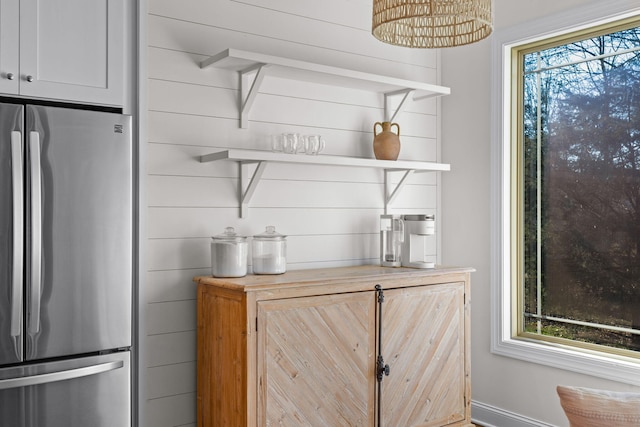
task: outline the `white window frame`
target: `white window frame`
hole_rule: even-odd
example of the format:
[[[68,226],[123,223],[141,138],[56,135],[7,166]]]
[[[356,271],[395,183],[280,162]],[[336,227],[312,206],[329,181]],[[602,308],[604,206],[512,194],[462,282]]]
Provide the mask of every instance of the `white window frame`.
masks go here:
[[[615,0],[598,2],[588,6],[576,7],[567,12],[527,22],[521,25],[494,32],[492,39],[492,74],[491,197],[491,294],[492,308],[491,327],[492,335],[491,352],[496,354],[634,385],[640,385],[640,361],[538,340],[513,337],[514,325],[517,313],[513,303],[511,260],[512,253],[511,242],[511,191],[511,154],[511,84],[511,49],[517,46],[640,15],[640,1]]]

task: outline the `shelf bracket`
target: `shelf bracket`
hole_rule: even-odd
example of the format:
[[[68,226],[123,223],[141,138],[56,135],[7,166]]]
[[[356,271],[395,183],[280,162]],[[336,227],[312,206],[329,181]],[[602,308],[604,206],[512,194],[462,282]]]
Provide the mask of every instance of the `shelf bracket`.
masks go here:
[[[401,90],[390,92],[384,93],[384,113],[385,121],[393,122],[397,116],[402,110],[404,107],[406,102],[411,96],[415,91],[414,89],[401,89]],[[399,96],[403,96],[400,102],[396,108],[392,110],[391,103],[391,99]]]
[[[240,91],[239,95],[240,127],[244,129],[248,127],[248,116],[266,74],[266,71],[269,66],[268,64],[259,63],[247,69],[238,72],[239,76],[239,81]]]
[[[384,172],[385,204],[384,205],[384,213],[387,214],[389,213],[389,206],[397,197],[406,183],[408,179],[416,170],[411,170],[401,171],[405,173],[404,174],[400,181],[396,185],[394,189],[390,191],[391,184],[390,179],[390,172],[397,172],[397,170],[391,170],[385,169]]]
[[[258,162],[238,162],[239,170],[238,190],[240,203],[240,218],[246,218],[248,211],[248,205],[252,197],[259,182],[266,167],[267,163],[263,161]],[[245,189],[245,183],[248,179],[249,173],[249,164],[257,163],[257,165]]]

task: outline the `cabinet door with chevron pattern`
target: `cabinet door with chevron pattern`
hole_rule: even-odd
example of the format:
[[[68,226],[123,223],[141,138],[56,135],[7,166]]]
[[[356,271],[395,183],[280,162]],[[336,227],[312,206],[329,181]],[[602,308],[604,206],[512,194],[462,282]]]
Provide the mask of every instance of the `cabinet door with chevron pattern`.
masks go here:
[[[353,293],[262,301],[258,303],[258,412],[258,426],[374,426],[375,371],[375,318],[376,312],[374,292]]]
[[[440,285],[384,290],[384,302],[382,306],[382,343],[381,350],[385,364],[389,364],[389,375],[383,378],[381,388],[382,397],[381,402],[382,426],[418,427],[455,425],[464,421],[467,389],[465,379],[465,320],[464,283],[450,283]]]

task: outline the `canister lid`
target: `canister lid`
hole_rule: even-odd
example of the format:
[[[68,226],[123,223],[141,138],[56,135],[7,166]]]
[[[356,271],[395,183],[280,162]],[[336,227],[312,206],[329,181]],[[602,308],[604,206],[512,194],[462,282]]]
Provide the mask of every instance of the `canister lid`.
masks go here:
[[[267,226],[265,232],[262,233],[257,235],[253,235],[254,239],[263,240],[275,240],[273,241],[285,240],[286,236],[279,233],[275,231],[275,226]]]
[[[231,242],[241,242],[246,240],[246,236],[241,236],[236,233],[234,228],[232,227],[226,227],[224,233],[217,235],[212,237],[213,240],[219,240]]]

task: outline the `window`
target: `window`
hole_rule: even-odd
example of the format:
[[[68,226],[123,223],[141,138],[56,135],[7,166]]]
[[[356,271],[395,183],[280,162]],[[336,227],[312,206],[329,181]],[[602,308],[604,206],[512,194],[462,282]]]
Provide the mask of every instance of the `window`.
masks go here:
[[[493,45],[496,70],[492,78],[493,118],[492,158],[497,168],[492,168],[492,289],[494,305],[492,324],[492,352],[502,355],[640,386],[640,7],[630,8],[627,2],[614,0],[610,3],[595,3],[573,14],[568,11],[494,33]]]
[[[512,53],[519,78],[514,82],[518,103],[513,119],[516,128],[514,156],[515,185],[512,215],[518,225],[512,243],[517,255],[513,258],[518,309],[517,335],[634,356],[640,349],[640,22],[633,21],[570,36],[520,47]]]

